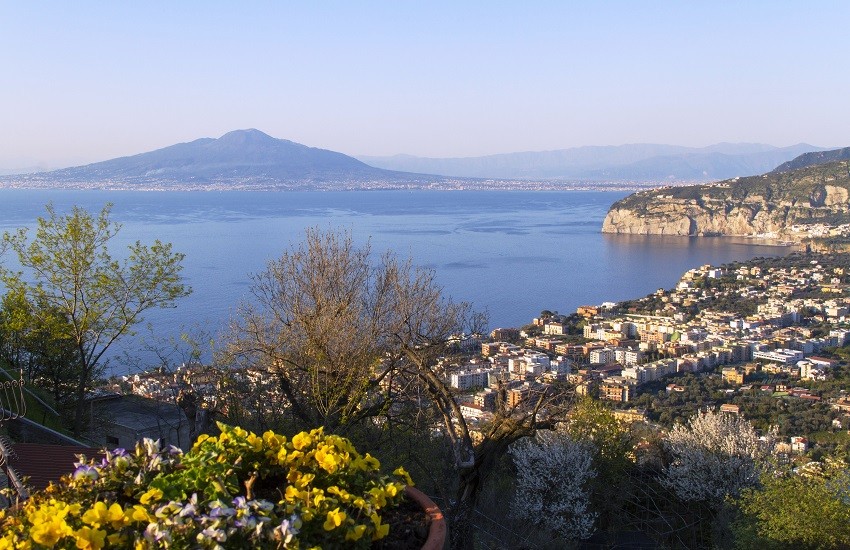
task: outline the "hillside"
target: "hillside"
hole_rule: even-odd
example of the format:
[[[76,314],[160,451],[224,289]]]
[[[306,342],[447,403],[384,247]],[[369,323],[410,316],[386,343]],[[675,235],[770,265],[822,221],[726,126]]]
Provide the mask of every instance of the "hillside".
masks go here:
[[[850,147],[840,149],[825,151],[817,151],[808,153],[801,155],[790,161],[784,163],[777,167],[773,172],[784,172],[821,164],[850,159]]]
[[[798,239],[803,235],[811,235],[812,227],[818,224],[833,227],[850,222],[850,161],[840,161],[824,164],[815,164],[791,171],[773,172],[759,176],[736,178],[712,184],[674,188],[669,187],[635,193],[613,204],[604,221],[602,231],[606,233],[638,234],[767,236]]]
[[[367,164],[387,169],[434,174],[456,177],[537,179],[566,179],[592,181],[680,181],[697,182],[760,174],[803,153],[821,149],[807,144],[779,148],[762,144],[734,143],[722,143],[701,148],[654,144],[632,144],[617,146],[590,146],[551,151],[525,152],[463,158],[430,158],[401,155],[389,157],[359,157]]]
[[[406,183],[416,184],[440,179],[434,177],[390,171],[372,167],[342,153],[310,147],[287,140],[273,138],[257,129],[231,131],[218,139],[204,138],[136,155],[109,160],[88,165],[17,177],[32,184],[47,187],[79,187],[94,186],[118,188],[178,188],[257,189],[337,187]]]

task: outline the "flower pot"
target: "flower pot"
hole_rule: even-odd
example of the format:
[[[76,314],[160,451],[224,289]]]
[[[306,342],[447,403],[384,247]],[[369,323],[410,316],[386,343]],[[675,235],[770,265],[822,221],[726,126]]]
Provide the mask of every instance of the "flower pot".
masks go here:
[[[421,491],[408,485],[405,489],[406,496],[419,505],[425,513],[429,521],[430,525],[427,539],[423,545],[421,550],[443,550],[447,535],[447,526],[443,514],[437,505],[426,495]]]

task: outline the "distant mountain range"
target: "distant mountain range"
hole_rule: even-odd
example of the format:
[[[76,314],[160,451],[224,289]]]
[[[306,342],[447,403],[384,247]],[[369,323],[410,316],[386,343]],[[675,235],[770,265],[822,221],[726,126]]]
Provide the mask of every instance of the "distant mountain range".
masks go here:
[[[363,187],[375,186],[418,185],[440,180],[439,177],[403,173],[372,167],[352,157],[337,152],[310,147],[287,140],[274,138],[256,129],[231,131],[218,139],[204,138],[144,153],[81,166],[22,176],[5,177],[0,180],[14,179],[38,186],[86,187],[93,185],[110,188],[147,189],[155,188],[210,189],[293,189]]]
[[[803,144],[780,148],[763,144],[737,143],[723,143],[701,148],[653,144],[633,144],[617,146],[589,146],[550,151],[514,153],[462,158],[430,158],[401,155],[386,157],[360,156],[360,160],[370,165],[386,169],[426,173],[457,177],[517,179],[553,179],[599,181],[613,181],[698,182],[761,174],[804,153],[824,150],[819,147]]]
[[[310,147],[287,140],[274,138],[256,129],[231,131],[218,139],[204,138],[144,153],[81,166],[31,174],[0,176],[0,186],[131,189],[272,189],[276,190],[429,188],[456,189],[551,189],[576,188],[576,182],[587,183],[590,188],[614,188],[618,185],[633,189],[657,183],[697,182],[764,173],[802,154],[823,149],[805,144],[782,148],[759,144],[719,144],[702,148],[647,144],[574,148],[556,151],[516,153],[481,157],[437,159],[406,156],[354,158],[338,152]]]

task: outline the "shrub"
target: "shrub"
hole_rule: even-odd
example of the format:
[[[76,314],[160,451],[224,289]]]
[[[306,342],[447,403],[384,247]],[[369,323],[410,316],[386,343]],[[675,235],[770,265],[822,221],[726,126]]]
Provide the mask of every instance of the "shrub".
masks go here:
[[[390,476],[379,475],[380,462],[368,454],[361,456],[346,438],[325,434],[322,428],[300,433],[290,439],[270,431],[259,436],[236,427],[219,424],[222,433],[218,437],[200,436],[191,450],[185,453],[174,447],[162,450],[157,442],[146,439],[131,452],[120,449],[106,452],[105,459],[78,463],[77,471],[27,500],[20,509],[0,517],[0,548],[60,548],[97,549],[107,546],[123,548],[213,548],[236,547],[270,548],[329,547],[364,548],[387,535],[389,526],[382,522],[381,512],[400,503],[405,485],[412,481],[401,467]]]

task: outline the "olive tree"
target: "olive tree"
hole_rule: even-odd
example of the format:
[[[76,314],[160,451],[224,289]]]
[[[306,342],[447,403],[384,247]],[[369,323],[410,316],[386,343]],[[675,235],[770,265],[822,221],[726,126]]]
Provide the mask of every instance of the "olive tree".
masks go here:
[[[144,312],[152,308],[172,307],[177,299],[190,293],[191,289],[183,283],[181,272],[184,255],[172,251],[171,245],[158,240],[149,246],[136,242],[128,246],[126,254],[119,258],[114,257],[108,248],[119,232],[120,225],[109,220],[111,205],[107,204],[96,216],[77,206],[66,214],[57,213],[52,205],[47,206],[47,217],[39,217],[32,237],[26,227],[3,235],[4,248],[15,253],[22,271],[0,270],[0,279],[8,292],[20,292],[30,301],[36,318],[59,315],[63,322],[50,324],[57,339],[70,339],[75,349],[76,382],[74,388],[75,409],[73,423],[74,432],[79,435],[84,427],[84,397],[105,365],[104,355],[115,342],[132,332],[133,327],[143,321]]]

